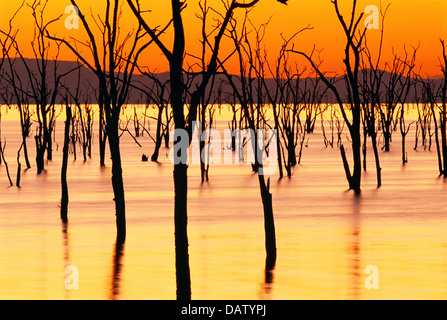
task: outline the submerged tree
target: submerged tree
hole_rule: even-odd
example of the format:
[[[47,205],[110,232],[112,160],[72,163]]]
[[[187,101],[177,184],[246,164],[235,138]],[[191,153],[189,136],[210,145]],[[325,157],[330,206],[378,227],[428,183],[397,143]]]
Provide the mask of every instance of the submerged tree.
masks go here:
[[[362,170],[361,155],[361,138],[360,134],[361,122],[361,100],[359,74],[361,59],[361,53],[363,49],[364,42],[363,42],[367,28],[361,29],[359,25],[362,20],[364,13],[356,17],[357,0],[353,1],[352,9],[349,21],[346,21],[340,11],[338,0],[332,0],[338,20],[342,26],[346,39],[344,62],[346,73],[343,78],[348,92],[347,96],[348,106],[346,107],[342,96],[339,91],[320,69],[313,59],[313,54],[315,50],[309,55],[303,52],[292,49],[291,51],[303,56],[307,59],[318,74],[322,80],[333,93],[338,104],[344,120],[349,130],[351,141],[353,161],[353,169],[352,173],[347,159],[345,149],[343,145],[340,146],[340,150],[346,175],[349,185],[349,189],[354,190],[357,194],[361,190],[361,174]],[[347,115],[350,111],[350,116]]]
[[[140,23],[165,56],[169,64],[170,86],[170,101],[172,106],[175,129],[184,130],[188,133],[190,142],[192,138],[193,122],[197,120],[198,107],[202,96],[208,85],[210,80],[218,69],[218,58],[221,42],[230,20],[237,9],[253,7],[260,0],[254,0],[247,3],[233,0],[228,3],[224,2],[225,10],[218,27],[215,31],[214,43],[210,43],[211,54],[199,84],[191,95],[187,117],[185,119],[184,96],[184,75],[185,37],[182,13],[186,3],[179,0],[171,0],[172,14],[172,23],[174,31],[174,44],[171,50],[161,41],[155,29],[150,27],[142,16],[143,12],[138,1],[136,5],[132,0],[127,0],[127,2]],[[187,227],[187,173],[186,154],[180,154],[182,160],[174,165],[174,181],[175,203],[174,215],[175,225],[176,265],[177,283],[177,299],[191,299]],[[174,139],[177,143],[181,139],[178,134]]]
[[[33,17],[34,27],[33,39],[30,45],[33,55],[33,59],[26,59],[22,53],[22,49],[14,38],[10,34],[11,43],[20,59],[22,71],[25,75],[23,80],[19,76],[18,71],[13,69],[15,62],[10,64],[10,68],[9,79],[12,85],[17,85],[15,95],[17,100],[21,100],[20,104],[22,106],[32,103],[36,105],[36,111],[38,126],[34,137],[36,146],[36,157],[37,173],[42,173],[44,169],[44,158],[46,153],[48,160],[52,160],[52,135],[54,130],[57,113],[55,106],[57,101],[61,79],[74,70],[69,70],[63,73],[58,70],[58,65],[59,47],[57,47],[54,56],[50,58],[50,43],[45,36],[48,25],[58,19],[54,19],[47,22],[44,16],[45,10],[48,4],[48,0],[43,2],[36,0],[31,4],[27,4],[31,11]],[[26,109],[22,108],[21,115],[23,115],[22,124],[22,133],[26,133],[27,127],[26,114]]]
[[[363,145],[363,166],[366,171],[366,151],[367,137],[369,136],[371,140],[376,168],[377,184],[378,189],[382,184],[382,178],[378,147],[378,126],[376,127],[377,114],[378,110],[381,110],[382,97],[383,79],[385,71],[380,69],[379,66],[382,56],[384,34],[385,16],[389,6],[389,4],[383,12],[381,7],[380,10],[382,24],[380,34],[380,40],[376,59],[374,60],[371,50],[368,46],[366,36],[365,41],[364,55],[362,55],[362,81],[361,90],[363,117],[364,138]]]
[[[231,76],[228,71],[222,66],[223,71],[241,108],[248,131],[246,138],[249,144],[249,148],[254,154],[252,159],[247,159],[252,162],[252,170],[257,174],[263,207],[266,257],[266,272],[273,269],[276,263],[277,254],[276,241],[276,236],[273,209],[272,195],[270,191],[270,178],[266,179],[267,171],[266,165],[263,160],[264,154],[277,148],[278,136],[278,132],[274,130],[273,135],[267,139],[264,130],[267,125],[265,100],[269,102],[276,102],[272,95],[268,100],[264,98],[263,92],[266,88],[265,81],[261,65],[262,61],[259,56],[259,29],[255,33],[257,46],[252,47],[248,36],[249,32],[244,19],[238,29],[238,21],[234,18],[230,21],[231,25],[229,36],[233,42],[239,65],[239,77]],[[243,148],[243,143],[241,140],[242,133],[237,137],[238,143],[236,151]],[[275,156],[275,164],[269,163],[268,166],[275,166],[278,164],[276,156],[269,153],[270,162]],[[279,125],[278,119],[274,122],[277,129]],[[271,108],[275,109],[276,105]]]
[[[441,149],[441,152],[437,152],[442,154],[442,161],[440,160],[442,164],[442,170],[439,172],[447,179],[447,120],[447,54],[445,45],[444,40],[440,40],[442,47],[442,57],[440,61],[441,69],[443,75],[442,82],[439,89],[439,93],[441,105],[440,110],[440,116],[439,123],[440,121],[441,139],[441,147],[437,149]]]
[[[94,72],[98,79],[99,91],[99,104],[103,104],[106,124],[106,129],[112,163],[112,182],[115,205],[117,233],[117,242],[121,243],[125,242],[126,234],[125,201],[122,166],[121,161],[119,125],[121,110],[126,101],[129,91],[132,78],[139,55],[150,43],[141,41],[145,34],[140,23],[135,29],[122,36],[119,23],[122,15],[123,2],[118,0],[109,0],[105,1],[106,8],[104,16],[98,19],[92,13],[92,20],[88,20],[75,0],[71,0],[72,5],[77,8],[79,17],[88,37],[88,51],[90,55],[90,59],[78,49],[78,45],[85,46],[84,42],[74,39],[70,42],[55,35],[50,35],[47,31],[46,36],[56,42],[65,44],[87,68]],[[98,27],[97,35],[91,27],[92,23]]]
[[[169,112],[169,93],[168,95],[169,87],[169,79],[159,79],[160,77],[138,66],[138,70],[150,80],[151,85],[148,85],[142,82],[134,85],[133,87],[142,92],[142,93],[146,98],[146,111],[149,104],[155,104],[157,111],[157,116],[152,116],[148,115],[147,112],[144,113],[144,120],[142,128],[143,132],[146,131],[154,142],[155,145],[154,150],[151,156],[151,161],[156,162],[158,161],[159,154],[163,141],[163,137],[169,141],[169,127],[172,116]],[[155,139],[144,126],[146,119],[151,119],[156,121]],[[163,116],[165,117],[165,121],[163,121]],[[165,146],[168,147],[169,143]]]
[[[64,131],[63,155],[62,159],[61,176],[61,210],[60,214],[63,222],[68,222],[68,205],[69,199],[67,177],[68,159],[70,128],[72,113],[71,107],[69,103],[67,97],[65,107],[66,111],[66,115]]]
[[[77,75],[76,86],[73,82],[70,88],[63,86],[73,102],[74,111],[71,117],[71,140],[73,151],[74,160],[76,160],[76,144],[79,143],[82,149],[83,161],[86,162],[87,158],[91,158],[92,150],[93,126],[93,109],[89,102],[90,100],[90,96],[89,92],[83,92],[81,89],[81,65],[80,63]],[[102,139],[101,134],[98,139]],[[82,99],[84,99],[84,103],[82,103]],[[100,155],[101,159],[102,155]]]
[[[12,22],[24,4],[22,4],[9,21],[9,28],[8,32],[0,31],[0,33],[6,35],[4,40],[0,40],[0,45],[2,49],[2,57],[0,61],[1,79],[3,79],[5,87],[3,89],[1,94],[3,96],[4,103],[9,104],[14,103],[18,108],[20,119],[22,142],[21,148],[23,152],[27,169],[31,168],[31,166],[28,155],[27,139],[30,135],[32,111],[28,102],[28,97],[25,93],[27,90],[15,66],[17,59],[12,58],[10,52],[16,45],[15,40],[19,30],[13,30]],[[12,94],[8,95],[9,91],[7,87],[12,88]],[[5,70],[2,69],[3,63],[5,63]]]

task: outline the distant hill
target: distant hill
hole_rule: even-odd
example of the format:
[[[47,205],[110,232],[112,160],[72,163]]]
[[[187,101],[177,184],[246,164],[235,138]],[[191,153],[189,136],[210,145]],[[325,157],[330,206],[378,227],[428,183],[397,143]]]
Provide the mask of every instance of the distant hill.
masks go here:
[[[58,89],[57,103],[64,103],[67,90],[74,95],[79,84],[79,98],[82,103],[97,103],[98,81],[94,72],[76,62],[70,61],[56,61],[48,60],[47,65],[47,87],[53,89],[57,76],[65,74],[61,79],[61,85]],[[127,104],[143,104],[152,102],[148,97],[153,89],[156,94],[156,81],[145,75],[135,74],[132,79],[132,87],[127,98]],[[326,103],[336,103],[335,97],[322,81],[314,78],[304,78],[299,80],[298,88],[295,81],[291,82],[292,87],[296,88],[301,95],[305,92],[309,95],[314,89],[314,84],[318,81],[317,92],[325,94],[321,102]],[[215,79],[213,92],[210,97],[210,102],[218,102],[225,103],[234,101],[233,90],[224,74],[218,74]],[[2,72],[4,76],[1,80],[0,93],[0,102],[14,104],[13,89],[11,85],[5,78],[9,72],[9,67],[4,63]],[[15,72],[20,80],[22,90],[31,91],[30,77],[25,64],[19,59],[14,59]],[[340,93],[341,98],[347,103],[347,91],[345,83],[341,77],[328,77]],[[31,74],[37,77],[39,68],[36,60],[26,58],[25,62]],[[417,87],[413,86],[409,93],[407,102],[415,102],[415,96],[422,97],[422,85]],[[274,97],[277,87],[274,79],[266,79],[266,84],[270,92]],[[160,73],[153,76],[162,83],[168,82],[169,78],[169,73]],[[383,76],[383,81],[386,85],[393,75],[386,71]],[[195,88],[197,80],[186,81],[191,88]],[[436,88],[442,83],[442,79],[434,79],[433,83]],[[239,89],[241,81],[235,74],[233,78]],[[169,84],[166,85],[165,100],[169,95]],[[382,85],[381,96],[385,95],[385,85]],[[264,102],[268,103],[267,95],[264,91]],[[257,89],[257,81],[253,81],[253,88]],[[360,73],[360,82],[364,74]],[[34,104],[30,99],[29,103]],[[368,70],[366,74],[372,71]]]

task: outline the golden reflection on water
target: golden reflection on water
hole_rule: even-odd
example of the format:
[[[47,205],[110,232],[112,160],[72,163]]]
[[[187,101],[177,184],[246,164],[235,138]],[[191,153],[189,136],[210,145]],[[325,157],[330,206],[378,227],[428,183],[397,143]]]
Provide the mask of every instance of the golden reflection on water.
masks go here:
[[[363,175],[363,192],[358,198],[347,190],[338,150],[323,149],[321,139],[313,136],[304,152],[302,165],[295,168],[293,179],[271,182],[277,237],[278,257],[275,269],[266,272],[263,228],[262,207],[257,180],[246,165],[211,165],[209,183],[201,184],[198,166],[192,164],[189,169],[189,251],[193,299],[447,299],[447,218],[445,210],[447,203],[445,180],[437,178],[435,153],[409,151],[409,163],[402,169],[398,150],[381,156],[384,183],[381,189],[375,189],[375,172],[370,169]],[[110,166],[100,171],[94,159],[86,163],[70,161],[68,175],[70,197],[68,225],[60,224],[58,203],[60,192],[59,184],[60,150],[55,152],[55,160],[48,164],[46,173],[38,178],[32,171],[24,172],[21,189],[0,186],[0,299],[175,299],[175,273],[172,178],[172,166],[164,157],[159,165],[140,161],[142,151],[148,154],[153,149],[148,137],[142,138],[143,149],[136,148],[130,137],[124,136],[122,141],[127,214],[128,237],[123,247],[115,244],[115,219],[110,180]],[[378,266],[379,274],[379,289],[367,289],[365,268],[370,265]],[[76,266],[79,271],[79,289],[66,289],[66,266]],[[3,121],[3,134],[15,131],[16,122]],[[12,151],[18,142],[11,138],[7,141]],[[4,168],[0,165],[0,178],[4,179]],[[367,168],[375,168],[370,158]],[[7,153],[13,163],[16,155]]]

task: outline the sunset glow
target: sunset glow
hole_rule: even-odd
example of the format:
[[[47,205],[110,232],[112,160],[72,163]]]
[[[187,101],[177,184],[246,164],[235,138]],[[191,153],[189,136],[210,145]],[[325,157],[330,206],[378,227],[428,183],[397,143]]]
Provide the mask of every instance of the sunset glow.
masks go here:
[[[0,0],[0,299],[121,300],[154,300],[154,306],[145,303],[145,317],[175,319],[185,315],[207,317],[218,316],[259,316],[268,319],[283,319],[276,312],[290,306],[290,315],[305,314],[293,300],[447,299],[447,0]],[[277,309],[264,300],[292,300]],[[157,300],[172,300],[163,311]],[[236,300],[253,301],[241,308]]]
[[[302,33],[293,40],[295,49],[310,53],[314,45],[317,50],[321,50],[324,70],[343,73],[342,57],[346,40],[330,0],[289,0],[287,7],[274,0],[262,0],[252,10],[249,16],[256,27],[271,20],[267,28],[264,44],[272,61],[276,58],[283,41],[280,34],[285,38],[291,37],[297,31],[308,26],[313,28]],[[357,4],[357,16],[369,5],[382,6],[383,10],[390,5],[385,18],[383,53],[382,63],[390,62],[393,50],[402,56],[405,45],[408,49],[421,45],[417,55],[418,68],[423,76],[427,75],[434,76],[440,74],[439,59],[441,47],[438,39],[447,38],[447,2],[442,0],[396,0],[392,1],[362,0]],[[187,6],[183,13],[186,38],[186,52],[193,55],[200,55],[201,22],[196,16],[199,12],[198,1],[187,1]],[[62,1],[50,1],[44,15],[48,21],[61,16],[58,22],[54,23],[52,29],[58,36],[72,37],[82,41],[86,36],[81,24],[80,30],[65,30],[64,23],[66,18],[65,9],[71,3],[67,0]],[[141,1],[142,8],[151,12],[146,14],[147,20],[151,27],[164,26],[169,21],[171,12],[169,1],[147,1]],[[31,39],[33,27],[28,8],[24,8],[14,22],[14,26],[20,29],[19,39],[26,56],[32,55],[29,43]],[[138,63],[154,71],[163,72],[169,70],[166,59],[155,45],[151,45]],[[21,0],[13,0],[0,2],[0,27],[6,28],[9,19],[22,2]],[[135,28],[136,20],[130,12],[128,6],[124,2],[121,26],[124,32]],[[78,0],[78,4],[81,11],[90,19],[90,9],[96,15],[103,11],[104,7],[92,4],[92,1]],[[377,48],[381,30],[369,30],[367,34],[368,43],[372,51]],[[221,0],[208,0],[208,5],[221,13],[223,6]],[[350,16],[350,2],[341,2],[341,8],[346,19]],[[74,56],[63,47],[60,60],[75,60]],[[172,36],[168,33],[162,37],[167,47],[172,47]],[[227,41],[223,47],[223,52],[232,51],[231,42]],[[237,65],[233,61],[229,69],[237,73]],[[244,10],[236,12],[239,17],[243,18]],[[209,18],[208,30],[212,29],[213,23]],[[190,64],[196,62],[190,56],[187,60]],[[307,63],[298,59],[304,69]]]

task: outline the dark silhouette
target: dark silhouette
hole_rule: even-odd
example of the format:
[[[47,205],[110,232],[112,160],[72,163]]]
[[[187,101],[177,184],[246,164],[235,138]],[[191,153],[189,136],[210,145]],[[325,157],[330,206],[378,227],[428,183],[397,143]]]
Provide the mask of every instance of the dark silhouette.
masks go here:
[[[84,94],[87,96],[83,99],[85,104],[82,107],[81,96],[81,80],[82,82],[81,71],[82,64],[79,64],[76,86],[72,85],[70,89],[65,85],[63,85],[67,93],[73,101],[74,113],[71,118],[72,123],[71,142],[73,150],[73,156],[76,161],[76,146],[78,142],[81,145],[83,157],[83,161],[86,162],[87,158],[91,158],[92,152],[93,117],[93,111],[92,107],[89,103],[88,91]],[[102,137],[99,133],[100,146],[102,143]],[[100,158],[103,158],[102,152],[100,152]],[[99,128],[101,133],[102,128]],[[101,118],[100,121],[104,121]]]
[[[247,28],[243,27],[243,32],[239,36],[236,26],[237,24],[234,18],[230,21],[231,25],[230,36],[239,61],[240,71],[240,77],[236,80],[240,81],[239,88],[233,77],[226,70],[224,66],[221,67],[230,84],[243,112],[244,118],[250,131],[249,142],[254,152],[254,163],[252,163],[253,172],[257,174],[259,183],[261,199],[263,204],[266,258],[266,270],[270,270],[274,268],[277,256],[276,239],[276,235],[273,212],[272,195],[270,192],[270,178],[266,180],[263,171],[262,153],[267,150],[262,150],[259,145],[260,132],[258,129],[264,128],[265,122],[265,118],[263,114],[264,104],[262,96],[262,81],[259,77],[257,84],[252,73],[256,72],[253,67],[257,62],[250,46],[250,43],[247,37]]]
[[[439,108],[439,127],[436,120],[436,113],[434,109],[434,103],[431,103],[434,123],[435,123],[436,140],[436,144],[438,157],[439,171],[440,175],[443,175],[447,179],[447,133],[446,135],[447,127],[447,55],[444,40],[440,40],[442,48],[442,56],[440,59],[440,65],[443,77],[440,85],[437,91],[439,92],[437,96],[440,98],[441,105]],[[437,128],[440,127],[441,135],[441,143],[439,143],[438,131]],[[439,100],[432,96],[431,96],[430,100]]]
[[[377,188],[381,187],[382,183],[382,170],[380,163],[377,141],[378,130],[376,127],[376,118],[377,110],[381,110],[382,97],[381,92],[385,71],[379,69],[379,64],[381,61],[383,46],[385,19],[386,13],[389,7],[389,4],[384,11],[380,7],[381,21],[382,21],[380,38],[377,59],[373,62],[373,55],[367,43],[367,37],[365,36],[364,56],[362,54],[362,67],[363,65],[361,92],[363,117],[362,122],[363,122],[364,138],[362,150],[363,152],[363,167],[366,172],[367,144],[367,137],[369,136],[371,140],[376,168]]]
[[[68,155],[70,139],[70,125],[71,123],[72,111],[67,97],[66,108],[66,114],[64,134],[63,155],[61,171],[61,188],[62,192],[61,201],[61,218],[63,222],[68,222],[68,205],[69,199],[67,179]]]
[[[440,160],[442,164],[442,168],[439,172],[447,179],[447,120],[447,54],[445,45],[444,40],[440,40],[442,47],[442,57],[440,60],[441,70],[443,75],[442,82],[439,89],[439,95],[441,99],[440,117],[439,118],[441,134],[441,147],[438,147],[438,151],[440,148],[443,152],[438,152],[438,160],[440,158],[439,154],[443,153],[442,154],[442,161]]]
[[[361,125],[361,101],[359,76],[361,57],[361,53],[363,50],[363,42],[367,28],[361,29],[359,25],[364,13],[356,17],[356,9],[357,1],[353,0],[352,10],[349,22],[345,20],[339,9],[338,0],[332,0],[338,20],[342,26],[346,39],[345,56],[343,61],[346,69],[346,74],[343,78],[345,84],[348,92],[348,100],[349,108],[346,109],[339,91],[320,69],[312,57],[314,50],[311,55],[292,49],[291,51],[303,56],[307,59],[323,81],[333,93],[336,99],[345,122],[349,130],[351,141],[353,161],[353,172],[351,169],[347,160],[345,148],[341,145],[340,150],[347,180],[349,185],[349,189],[359,193],[361,189],[361,174],[362,170],[361,153],[360,149],[361,145],[360,129]],[[349,109],[351,113],[351,118],[346,114]]]
[[[56,115],[55,105],[59,90],[61,79],[73,70],[60,74],[57,68],[57,63],[59,52],[58,49],[52,61],[53,69],[50,68],[48,57],[50,44],[45,37],[48,25],[55,20],[46,22],[44,18],[44,12],[49,0],[47,0],[42,3],[42,1],[34,1],[32,5],[28,5],[32,11],[35,28],[34,38],[31,44],[33,50],[34,56],[32,60],[25,59],[18,44],[14,39],[13,45],[23,64],[29,84],[29,92],[24,92],[36,106],[36,113],[38,121],[38,126],[36,134],[34,137],[36,146],[36,157],[37,173],[42,173],[44,169],[44,157],[46,152],[48,160],[52,160],[52,135],[55,127]],[[52,87],[49,83],[48,80],[51,76],[54,79]],[[32,62],[37,68],[29,66]],[[36,75],[32,70],[37,70]]]
[[[197,118],[198,106],[210,80],[216,72],[218,67],[218,57],[221,41],[235,10],[239,8],[246,9],[254,6],[260,0],[254,0],[247,3],[241,3],[236,0],[232,0],[227,7],[219,26],[215,32],[214,44],[208,44],[212,49],[211,56],[203,73],[201,81],[191,96],[188,116],[185,120],[183,94],[184,90],[183,73],[183,66],[185,51],[185,38],[182,15],[185,3],[178,0],[171,0],[172,8],[172,23],[174,30],[174,44],[171,52],[159,38],[157,32],[146,23],[141,14],[142,11],[139,4],[135,5],[132,0],[127,0],[127,2],[140,23],[165,56],[169,63],[169,69],[171,92],[170,100],[173,111],[174,124],[176,129],[186,130],[189,134],[190,140],[192,135],[192,124]],[[174,166],[175,214],[174,212],[175,230],[177,285],[177,299],[191,299],[190,277],[188,247],[187,226],[187,164],[180,162]]]
[[[9,167],[4,155],[4,154],[6,147],[6,141],[5,141],[2,146],[2,143],[0,138],[0,158],[2,161],[5,167],[8,180],[11,187],[13,186],[13,182],[12,182],[9,170]],[[1,121],[1,113],[0,115],[0,123]],[[0,131],[1,133],[1,129]],[[1,134],[0,137],[1,138]]]
[[[121,109],[126,102],[138,58],[142,51],[149,46],[150,42],[140,45],[142,37],[144,37],[141,22],[137,28],[122,39],[119,32],[120,28],[119,23],[121,13],[119,0],[106,0],[106,11],[102,21],[102,25],[97,25],[101,36],[95,37],[88,21],[81,9],[74,0],[70,0],[72,4],[79,9],[79,17],[89,39],[90,52],[94,63],[90,63],[77,49],[76,45],[79,41],[75,40],[73,44],[64,39],[53,36],[46,32],[46,36],[58,43],[62,43],[71,50],[84,65],[94,72],[97,77],[99,86],[99,105],[103,106],[106,124],[106,130],[112,163],[112,182],[116,212],[117,242],[124,242],[126,237],[125,200],[120,148],[120,137],[119,128]],[[126,45],[130,45],[131,51],[125,51]]]
[[[120,297],[119,296],[120,290],[119,292],[120,286],[121,275],[122,265],[122,260],[124,252],[124,243],[121,243],[117,241],[115,245],[113,259],[113,264],[112,262],[113,270],[111,279],[112,281],[111,285],[110,298],[111,300],[115,300]]]
[[[144,117],[144,121],[147,118],[156,120],[157,124],[156,129],[155,140],[143,124],[143,129],[151,138],[155,144],[154,150],[151,156],[151,161],[156,162],[157,163],[164,136],[169,141],[169,128],[171,117],[169,114],[169,98],[170,94],[168,94],[169,85],[169,79],[162,79],[156,75],[144,70],[140,67],[138,67],[139,72],[150,80],[149,84],[140,81],[134,86],[139,90],[141,90],[146,97],[147,105],[151,104],[155,104],[158,110],[156,117],[149,117],[145,112]],[[166,119],[165,124],[163,121],[164,114]],[[170,142],[167,142],[166,147],[168,147]]]
[[[4,42],[0,38],[0,45],[2,48],[2,57],[0,61],[0,70],[2,70],[3,64],[6,60],[8,69],[7,71],[2,72],[1,77],[6,82],[8,87],[12,87],[12,97],[9,96],[9,91],[6,87],[0,94],[5,104],[15,103],[19,111],[22,137],[22,144],[18,152],[18,154],[23,147],[24,156],[27,170],[31,168],[31,167],[28,155],[27,138],[30,134],[31,122],[31,113],[26,93],[27,88],[23,88],[23,84],[21,80],[21,77],[17,72],[14,67],[16,60],[11,58],[10,53],[11,49],[17,46],[15,39],[18,33],[18,30],[13,30],[12,22],[24,4],[22,4],[9,21],[9,28],[8,32],[0,31],[0,33],[6,35]],[[20,171],[18,171],[18,181],[19,177]]]

